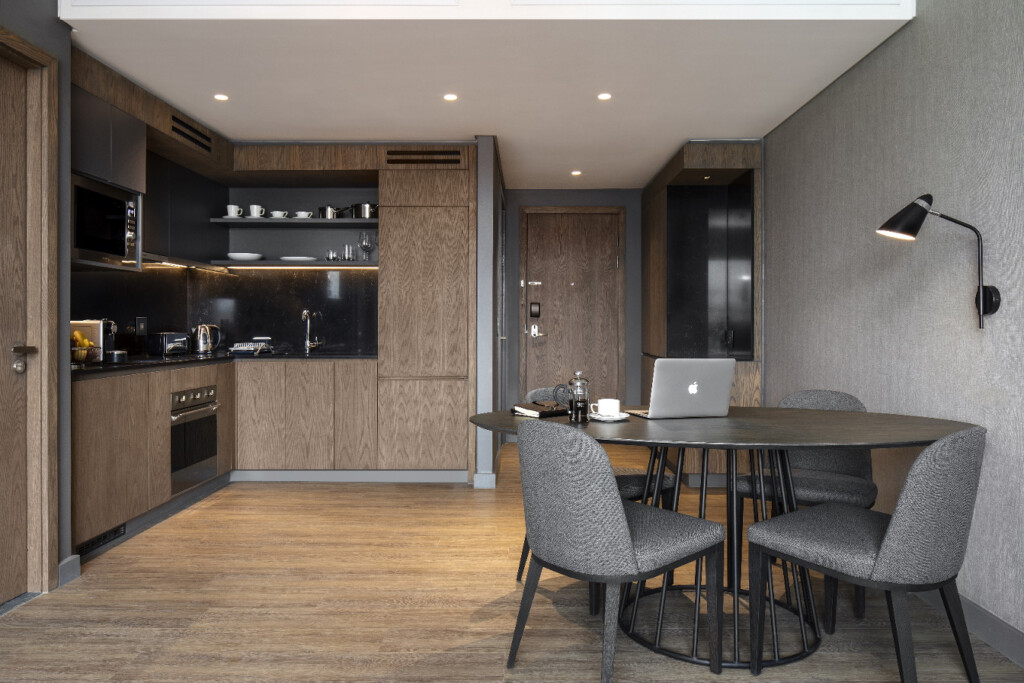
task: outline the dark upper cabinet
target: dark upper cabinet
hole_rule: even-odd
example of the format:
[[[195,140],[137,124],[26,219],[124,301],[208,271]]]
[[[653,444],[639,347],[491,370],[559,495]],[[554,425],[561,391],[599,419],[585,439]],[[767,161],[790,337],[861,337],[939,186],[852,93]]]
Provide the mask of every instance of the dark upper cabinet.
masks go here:
[[[72,170],[139,193],[146,193],[146,127],[144,123],[83,89],[73,86],[71,92],[71,160]]]
[[[227,188],[151,152],[146,159],[147,184],[150,189],[143,201],[143,253],[204,262],[224,258],[228,250],[228,230],[210,224],[210,216],[222,215],[229,200]]]

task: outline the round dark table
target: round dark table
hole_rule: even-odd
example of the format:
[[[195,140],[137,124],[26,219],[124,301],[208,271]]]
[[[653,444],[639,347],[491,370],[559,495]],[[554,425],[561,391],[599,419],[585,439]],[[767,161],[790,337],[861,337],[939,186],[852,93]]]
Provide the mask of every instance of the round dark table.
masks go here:
[[[657,491],[664,471],[667,448],[697,448],[705,450],[704,465],[707,449],[727,450],[728,578],[727,593],[733,594],[733,661],[722,662],[725,666],[742,667],[749,665],[739,657],[739,595],[740,563],[739,498],[731,493],[735,488],[737,472],[736,451],[741,450],[770,454],[782,482],[784,511],[795,506],[787,452],[803,448],[883,448],[925,446],[948,435],[974,426],[963,422],[896,414],[754,407],[731,407],[727,416],[710,418],[645,419],[633,416],[619,422],[568,423],[568,416],[543,419],[579,428],[599,442],[651,447],[651,461],[647,475],[659,467]],[[774,591],[769,595],[776,655],[764,665],[791,663],[807,656],[817,649],[821,639],[805,569],[794,567],[794,583],[803,648],[795,654],[781,655],[777,650],[778,637],[775,632]],[[523,421],[536,418],[519,417],[507,410],[474,415],[469,420],[478,427],[500,433],[515,434]],[[655,651],[687,661],[707,663],[696,656],[696,630],[692,653],[688,655],[665,648],[634,635],[631,625],[627,632],[633,639]],[[701,513],[703,517],[707,477],[707,471],[702,474]],[[700,584],[698,578],[692,587],[699,607]],[[642,584],[634,601],[646,596]],[[786,581],[787,609],[791,610],[787,577]],[[814,628],[810,638],[805,628],[808,623]],[[802,596],[808,602],[806,614],[801,600]],[[799,585],[798,570],[806,586]],[[681,478],[676,479],[676,498]]]

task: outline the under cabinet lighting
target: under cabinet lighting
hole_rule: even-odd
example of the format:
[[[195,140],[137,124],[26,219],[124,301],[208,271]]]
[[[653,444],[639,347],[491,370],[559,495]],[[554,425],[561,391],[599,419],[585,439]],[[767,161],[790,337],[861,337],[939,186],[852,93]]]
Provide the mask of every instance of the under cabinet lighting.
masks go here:
[[[233,266],[226,266],[230,270],[289,270],[293,271],[298,270],[326,270],[330,271],[335,270],[362,270],[373,271],[378,270],[378,266],[282,266]]]

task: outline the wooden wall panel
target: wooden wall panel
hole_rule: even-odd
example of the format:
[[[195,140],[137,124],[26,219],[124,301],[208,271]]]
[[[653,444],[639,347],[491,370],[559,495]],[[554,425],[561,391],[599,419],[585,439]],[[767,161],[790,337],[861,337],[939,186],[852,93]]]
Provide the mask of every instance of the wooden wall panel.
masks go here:
[[[642,385],[642,390],[641,401],[643,405],[648,405],[650,401],[651,390],[653,378],[653,373],[655,358],[644,354],[641,359],[641,369],[642,375],[641,379]]]
[[[378,199],[381,206],[400,207],[466,206],[470,204],[470,172],[463,170],[381,170],[379,177]]]
[[[418,143],[416,144],[398,144],[378,145],[377,150],[377,168],[382,169],[410,170],[425,169],[460,169],[473,168],[469,153],[475,151],[475,146],[458,144],[440,144]],[[430,154],[434,152],[453,152],[458,151],[459,155]],[[418,159],[423,159],[425,163],[412,163]],[[456,160],[458,163],[449,163]],[[438,162],[443,159],[443,163]]]
[[[377,166],[378,146],[366,144],[323,143],[321,144],[242,144],[234,146],[233,165],[234,171],[327,171],[350,170],[376,170]]]
[[[642,240],[642,352],[661,357],[667,353],[667,322],[665,313],[667,298],[667,266],[665,257],[667,221],[667,189],[662,187],[651,194],[650,201],[645,203],[643,219]]]
[[[377,360],[343,360],[334,362],[334,469],[378,469],[377,446],[377,422],[378,418],[377,383]]]
[[[467,208],[397,208],[385,207],[380,210],[378,293],[378,370],[381,377],[468,376],[470,319],[468,305],[470,290],[467,270],[472,271],[474,241]]]
[[[378,396],[382,408],[378,414],[378,437],[379,465],[383,469],[465,469],[468,433],[465,425],[469,411],[469,381],[452,379],[404,379],[398,380],[380,379],[378,383]]]

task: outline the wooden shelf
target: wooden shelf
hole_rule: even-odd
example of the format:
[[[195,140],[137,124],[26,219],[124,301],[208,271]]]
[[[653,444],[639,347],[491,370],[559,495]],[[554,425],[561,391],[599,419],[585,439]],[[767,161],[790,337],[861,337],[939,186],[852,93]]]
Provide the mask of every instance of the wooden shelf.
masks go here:
[[[242,227],[281,227],[285,225],[292,227],[299,227],[307,225],[342,227],[361,227],[376,228],[378,224],[378,219],[359,219],[347,218],[333,219],[311,218],[306,219],[292,218],[250,218],[240,217],[238,218],[211,218],[210,222],[214,224],[230,225]]]

